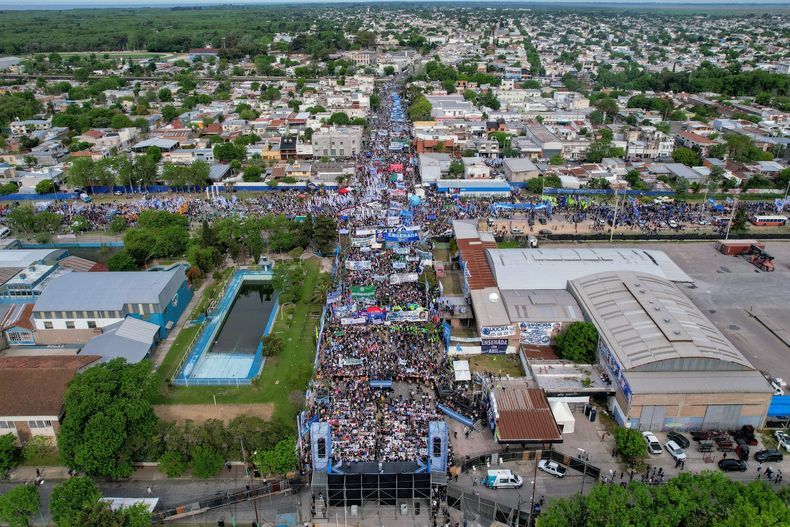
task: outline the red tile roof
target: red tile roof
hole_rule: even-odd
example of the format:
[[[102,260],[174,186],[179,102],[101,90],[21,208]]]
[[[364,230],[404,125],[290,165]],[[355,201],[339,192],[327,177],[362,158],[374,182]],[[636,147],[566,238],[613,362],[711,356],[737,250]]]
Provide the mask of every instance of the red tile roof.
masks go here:
[[[458,239],[457,243],[468,274],[467,282],[471,290],[477,290],[492,287],[496,287],[496,281],[488,262],[486,255],[486,249],[496,249],[496,242],[492,241],[482,241],[478,239]]]
[[[536,388],[510,387],[506,385],[495,389],[494,395],[499,416],[497,423],[497,437],[500,442],[535,443],[547,443],[562,442],[562,437],[560,431],[555,421],[546,396],[542,389]]]
[[[67,385],[79,371],[102,358],[98,356],[80,355],[73,356],[48,356],[6,357],[0,358],[0,417],[12,418],[19,416],[28,416],[57,417],[62,413],[63,399]]]

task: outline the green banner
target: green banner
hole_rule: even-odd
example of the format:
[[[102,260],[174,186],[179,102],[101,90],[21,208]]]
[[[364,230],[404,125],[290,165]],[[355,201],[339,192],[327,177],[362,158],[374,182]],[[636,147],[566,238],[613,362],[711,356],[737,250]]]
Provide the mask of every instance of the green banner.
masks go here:
[[[351,298],[367,298],[374,297],[376,292],[375,286],[360,286],[356,287],[351,287]]]

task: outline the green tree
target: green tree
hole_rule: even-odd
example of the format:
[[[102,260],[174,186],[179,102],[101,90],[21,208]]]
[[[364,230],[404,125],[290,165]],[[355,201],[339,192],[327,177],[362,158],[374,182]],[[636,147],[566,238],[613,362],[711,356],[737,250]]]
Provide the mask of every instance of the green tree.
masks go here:
[[[173,99],[171,90],[165,87],[164,87],[159,90],[158,95],[158,99],[162,102],[171,102]]]
[[[320,215],[316,217],[311,238],[319,253],[326,255],[331,254],[335,249],[337,242],[337,224],[336,220],[333,216],[325,215]]]
[[[150,157],[157,164],[162,158],[162,152],[160,148],[152,145],[146,149],[146,156]]]
[[[5,522],[11,527],[26,527],[32,524],[33,516],[39,511],[40,505],[40,498],[38,492],[37,487],[31,484],[24,484],[12,488],[2,495],[0,495],[0,522]]]
[[[174,120],[179,114],[178,109],[171,105],[165,105],[161,111],[163,120],[166,122],[170,122]]]
[[[458,178],[463,176],[464,170],[464,165],[461,161],[456,159],[456,160],[451,161],[448,171],[448,175],[452,178]]]
[[[334,112],[327,121],[329,124],[338,125],[347,125],[351,124],[351,120],[346,112]]]
[[[35,187],[36,194],[47,194],[54,193],[56,190],[55,184],[51,180],[45,179],[38,182]]]
[[[55,523],[60,527],[80,527],[80,523],[75,523],[81,511],[91,507],[100,499],[101,493],[91,478],[82,476],[69,479],[53,488],[48,507]]]
[[[261,182],[262,169],[257,166],[250,166],[246,167],[242,176],[242,180],[245,182]]]
[[[0,478],[4,477],[7,472],[16,466],[19,460],[19,450],[16,445],[16,437],[10,433],[0,435]]]
[[[115,359],[106,363],[95,366],[77,375],[68,386],[64,398],[64,419],[58,438],[58,445],[62,458],[68,466],[92,476],[126,477],[133,472],[133,464],[145,449],[156,426],[157,420],[150,403],[156,389],[156,382],[147,361],[129,365],[122,359]]]
[[[21,204],[14,207],[8,212],[6,217],[9,225],[13,230],[28,234],[34,232],[35,228],[35,220],[36,212],[32,205],[28,204]]]
[[[595,353],[598,341],[598,334],[594,324],[587,322],[573,322],[555,337],[555,344],[561,358],[565,360],[570,360],[577,363],[590,364],[595,361]]]
[[[739,206],[736,211],[733,218],[732,224],[730,228],[730,232],[734,234],[743,234],[749,231],[749,217],[745,207]]]
[[[159,461],[159,471],[166,474],[168,478],[176,478],[181,476],[186,471],[188,464],[184,456],[179,452],[171,450],[167,450],[162,456]]]
[[[274,447],[258,453],[254,458],[255,464],[270,473],[281,474],[285,474],[294,469],[298,460],[296,452],[296,442],[294,437],[290,436],[277,443]]]
[[[198,446],[193,450],[191,463],[192,473],[195,477],[206,479],[215,476],[222,468],[224,461],[222,455],[210,448]]]
[[[647,453],[647,445],[642,435],[638,430],[624,427],[617,427],[614,434],[616,446],[618,451],[624,458],[630,462],[636,461],[644,457]]]
[[[563,165],[564,163],[564,159],[561,154],[556,154],[549,159],[549,163],[556,166],[559,165]]]
[[[282,337],[274,333],[273,333],[263,338],[263,352],[266,357],[271,357],[280,355],[284,349],[284,343]]]
[[[130,255],[128,251],[124,249],[115,254],[107,261],[108,269],[113,272],[126,271],[137,271],[139,268],[134,258]]]
[[[304,279],[304,270],[299,263],[293,262],[282,262],[275,265],[272,283],[273,287],[280,292],[280,299],[281,303],[297,303],[301,297]]]
[[[418,95],[413,101],[409,107],[408,114],[412,121],[425,121],[431,119],[432,106],[431,104],[424,95]]]
[[[683,164],[690,167],[701,165],[701,160],[699,154],[695,151],[689,148],[683,147],[676,147],[672,153],[672,157],[675,162]]]

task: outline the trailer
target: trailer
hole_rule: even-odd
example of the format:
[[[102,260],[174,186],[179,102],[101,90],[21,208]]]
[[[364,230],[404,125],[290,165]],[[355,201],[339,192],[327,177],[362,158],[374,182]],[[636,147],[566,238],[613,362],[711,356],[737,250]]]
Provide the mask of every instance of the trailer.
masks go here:
[[[716,247],[718,251],[725,255],[732,256],[739,255],[750,250],[751,246],[756,246],[763,250],[766,245],[756,240],[719,240]]]
[[[770,272],[774,271],[774,262],[773,264],[774,257],[764,251],[764,249],[754,244],[746,251],[739,254],[748,260],[752,264],[763,271]]]

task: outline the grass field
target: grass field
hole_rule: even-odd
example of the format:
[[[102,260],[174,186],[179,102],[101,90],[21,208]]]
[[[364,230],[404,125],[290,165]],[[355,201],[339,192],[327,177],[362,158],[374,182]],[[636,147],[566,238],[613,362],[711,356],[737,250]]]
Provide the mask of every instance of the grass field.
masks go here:
[[[315,258],[302,262],[307,270],[301,299],[297,304],[282,306],[272,332],[282,337],[285,346],[281,356],[267,358],[260,378],[251,385],[236,387],[231,386],[171,387],[166,381],[171,378],[178,363],[200,327],[189,327],[182,329],[158,371],[160,390],[154,404],[213,404],[215,395],[217,404],[235,404],[274,403],[273,418],[289,426],[302,406],[304,391],[312,374],[315,346],[315,333],[320,320],[322,305],[310,302],[319,276],[319,260]]]
[[[517,354],[511,354],[507,355],[481,355],[469,357],[470,370],[478,372],[486,371],[494,374],[503,375],[509,375],[515,377],[522,377],[524,373],[522,366]]]

